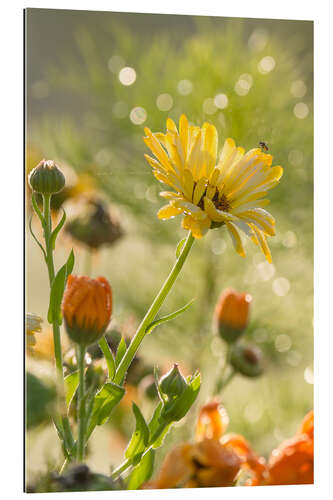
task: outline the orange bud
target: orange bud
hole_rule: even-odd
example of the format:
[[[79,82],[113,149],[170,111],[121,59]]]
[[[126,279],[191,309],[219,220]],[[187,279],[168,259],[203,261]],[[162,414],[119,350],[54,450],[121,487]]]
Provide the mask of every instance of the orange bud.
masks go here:
[[[112,293],[111,288],[107,280],[101,276],[96,279],[92,279],[86,276],[77,276],[69,275],[62,303],[62,310],[68,335],[76,343],[86,346],[96,342],[102,337],[110,321],[112,309]]]
[[[247,326],[249,318],[249,311],[252,298],[248,293],[239,293],[232,289],[225,289],[222,293],[217,303],[214,316],[214,319],[218,333],[226,342],[231,343],[237,340],[241,335]]]

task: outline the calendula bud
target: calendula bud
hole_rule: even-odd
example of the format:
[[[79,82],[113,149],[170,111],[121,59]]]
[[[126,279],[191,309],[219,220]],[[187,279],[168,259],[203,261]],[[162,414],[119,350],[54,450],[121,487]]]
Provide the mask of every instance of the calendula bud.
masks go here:
[[[98,198],[92,198],[88,200],[83,200],[79,206],[80,212],[78,216],[69,221],[66,227],[66,232],[70,234],[73,238],[93,249],[97,249],[104,245],[113,245],[123,234],[123,230],[119,222],[116,217],[102,200]]]
[[[222,339],[229,343],[235,342],[243,333],[248,323],[250,305],[252,301],[252,297],[246,293],[239,293],[231,289],[225,289],[221,295],[217,303],[214,316],[215,328]]]
[[[237,344],[232,348],[230,362],[235,371],[247,377],[255,377],[260,376],[263,372],[262,357],[262,353],[260,349],[251,345],[247,345]]]
[[[174,364],[173,368],[166,374],[161,378],[159,385],[160,391],[167,396],[169,400],[179,396],[184,393],[187,387],[187,384],[185,379],[178,369],[178,364]]]
[[[112,293],[111,288],[107,280],[101,276],[96,279],[92,279],[86,276],[76,276],[70,275],[67,280],[67,284],[62,303],[62,310],[67,332],[70,338],[75,342],[83,346],[87,346],[98,341],[104,333],[110,321],[112,309]]]
[[[64,188],[65,184],[65,178],[62,172],[55,163],[54,161],[50,160],[43,160],[29,173],[29,183],[33,191],[39,193],[48,195],[60,192]]]

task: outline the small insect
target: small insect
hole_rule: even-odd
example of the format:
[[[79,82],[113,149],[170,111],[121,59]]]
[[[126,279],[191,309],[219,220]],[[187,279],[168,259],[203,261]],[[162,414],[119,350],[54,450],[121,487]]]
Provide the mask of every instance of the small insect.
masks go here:
[[[267,152],[269,148],[268,147],[267,143],[262,141],[261,142],[260,140],[259,145],[261,148],[263,153],[264,151]]]

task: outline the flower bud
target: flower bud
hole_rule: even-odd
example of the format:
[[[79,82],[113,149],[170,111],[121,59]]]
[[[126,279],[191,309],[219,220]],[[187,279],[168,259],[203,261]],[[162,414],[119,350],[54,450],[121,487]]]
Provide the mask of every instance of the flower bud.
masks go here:
[[[57,166],[54,161],[50,160],[43,160],[29,173],[29,183],[33,191],[39,193],[48,195],[52,194],[57,193],[63,189],[65,185],[65,178],[63,173]]]
[[[100,199],[95,197],[87,200],[83,200],[79,205],[80,213],[66,224],[66,232],[70,234],[74,239],[86,245],[91,249],[97,249],[104,245],[113,245],[124,234],[121,226],[115,215],[109,209],[105,203]]]
[[[232,348],[230,362],[235,371],[247,377],[257,377],[263,373],[262,358],[262,353],[260,349],[254,346],[248,345],[237,344]]]
[[[107,280],[101,276],[94,280],[85,276],[77,276],[69,275],[62,303],[62,310],[68,335],[75,342],[83,346],[87,346],[98,341],[104,333],[110,321],[112,309],[112,293],[111,288]]]
[[[177,397],[184,393],[187,387],[187,384],[185,379],[178,369],[178,364],[174,364],[173,368],[166,374],[161,378],[159,385],[160,391],[167,396],[169,400]]]
[[[218,333],[222,339],[229,343],[235,342],[243,333],[248,323],[250,305],[253,297],[246,293],[238,293],[231,289],[225,289],[221,295],[216,306],[214,317],[215,327]]]

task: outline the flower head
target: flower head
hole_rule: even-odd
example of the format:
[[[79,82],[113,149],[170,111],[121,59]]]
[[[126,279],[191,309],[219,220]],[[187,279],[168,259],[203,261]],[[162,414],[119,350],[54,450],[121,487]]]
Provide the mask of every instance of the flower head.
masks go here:
[[[231,343],[237,340],[243,332],[248,324],[250,305],[252,301],[252,297],[247,293],[239,293],[232,289],[225,289],[222,293],[217,303],[214,316],[214,321],[216,325],[216,328],[220,336],[226,341]]]
[[[181,487],[212,487],[231,486],[235,481],[239,473],[243,471],[249,475],[248,485],[260,484],[266,473],[265,460],[254,453],[249,444],[240,434],[224,434],[228,424],[228,416],[225,409],[215,400],[208,403],[201,408],[197,425],[195,443],[184,443],[177,446],[167,455],[155,480],[146,483],[145,488],[155,488],[159,489]]]
[[[69,275],[67,285],[64,295],[62,305],[62,310],[68,335],[76,343],[86,346],[98,341],[104,333],[110,321],[112,309],[112,295],[111,288],[107,280],[101,276],[94,280],[85,276],[77,276]]]
[[[310,411],[305,417],[299,430],[294,437],[283,442],[272,453],[268,463],[269,477],[268,484],[273,485],[308,484],[312,484],[314,479],[314,453],[313,430],[314,426],[313,411]]]
[[[167,219],[184,213],[182,225],[184,229],[190,230],[195,238],[200,238],[211,228],[226,225],[236,250],[242,256],[246,256],[239,231],[243,232],[259,245],[267,259],[271,263],[271,255],[265,237],[275,235],[275,219],[264,208],[269,202],[265,197],[268,190],[277,185],[283,173],[282,166],[272,166],[272,156],[263,152],[258,147],[245,153],[244,149],[236,146],[233,139],[227,138],[217,162],[218,138],[216,129],[212,124],[204,123],[202,127],[189,125],[186,115],[181,115],[179,123],[179,131],[171,118],[167,120],[167,133],[153,133],[146,127],[144,141],[155,157],[144,155],[152,168],[155,176],[159,181],[171,187],[172,191],[165,191],[159,194],[170,202],[158,211],[158,218]]]
[[[27,349],[29,353],[33,353],[33,347],[35,346],[36,342],[35,333],[41,332],[42,330],[41,325],[43,321],[41,317],[35,314],[31,313],[27,313],[26,318],[26,325],[27,345]]]

